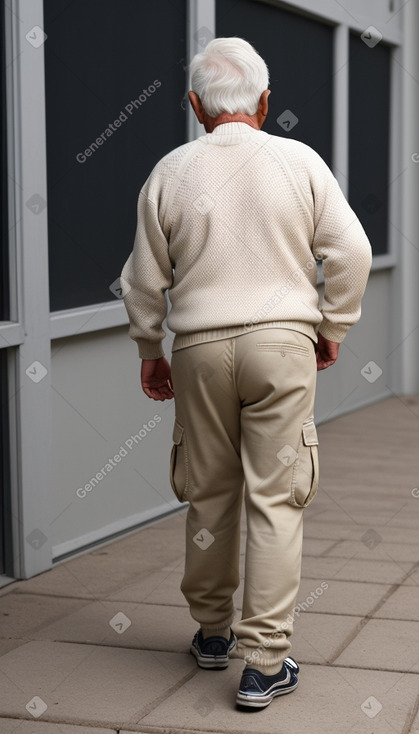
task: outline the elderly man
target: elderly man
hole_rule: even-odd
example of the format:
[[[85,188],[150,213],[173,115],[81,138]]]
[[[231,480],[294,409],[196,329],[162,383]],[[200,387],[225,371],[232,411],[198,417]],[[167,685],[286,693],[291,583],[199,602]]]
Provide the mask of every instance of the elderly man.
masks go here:
[[[202,669],[224,669],[232,655],[246,662],[236,699],[238,706],[264,709],[275,697],[297,688],[299,665],[288,655],[301,568],[303,511],[316,495],[318,480],[318,443],[313,411],[317,371],[335,364],[340,344],[360,316],[360,306],[371,264],[371,249],[366,234],[327,165],[313,149],[297,140],[269,135],[261,130],[268,111],[269,81],[267,65],[250,44],[239,38],[216,38],[191,61],[190,104],[207,134],[172,151],[157,163],[139,194],[137,231],[134,246],[121,274],[122,291],[130,322],[129,336],[138,343],[143,391],[154,400],[176,399],[170,470],[171,486],[180,502],[189,502],[186,526],[186,561],[181,589],[199,626],[190,649]],[[247,524],[244,589],[241,619],[234,621],[233,594],[239,584],[240,516],[244,495]],[[164,356],[162,323],[167,313],[166,290],[172,303],[167,325],[175,333],[170,367]],[[323,261],[325,291],[321,308],[316,287],[316,258]]]

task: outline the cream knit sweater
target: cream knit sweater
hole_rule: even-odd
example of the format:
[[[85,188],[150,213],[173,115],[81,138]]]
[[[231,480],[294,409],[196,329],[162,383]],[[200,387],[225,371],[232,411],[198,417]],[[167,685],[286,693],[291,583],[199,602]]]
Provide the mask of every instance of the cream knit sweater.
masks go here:
[[[371,248],[363,227],[346,200],[336,180],[322,158],[310,147],[296,140],[269,135],[242,122],[232,122],[218,125],[214,131],[175,149],[157,163],[139,194],[137,229],[133,250],[121,271],[121,288],[130,322],[129,336],[137,342],[140,358],[154,359],[163,355],[162,341],[165,335],[162,324],[167,312],[166,289],[171,303],[167,324],[175,334],[172,351],[194,344],[275,326],[297,330],[317,341],[317,331],[331,341],[342,342],[349,328],[360,318],[360,306],[371,265]],[[321,309],[316,285],[317,273],[315,258],[323,261],[325,291]]]

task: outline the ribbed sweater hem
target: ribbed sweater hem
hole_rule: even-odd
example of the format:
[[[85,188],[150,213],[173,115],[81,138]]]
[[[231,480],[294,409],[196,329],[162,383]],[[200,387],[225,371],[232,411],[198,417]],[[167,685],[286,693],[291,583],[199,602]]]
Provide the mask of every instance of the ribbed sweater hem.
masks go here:
[[[209,330],[201,331],[183,335],[177,334],[174,339],[172,347],[172,352],[199,344],[233,337],[248,333],[252,331],[273,328],[290,329],[304,334],[317,343],[317,336],[315,328],[312,324],[306,322],[282,321],[273,321],[269,322],[257,323],[250,326],[243,326],[226,327]]]

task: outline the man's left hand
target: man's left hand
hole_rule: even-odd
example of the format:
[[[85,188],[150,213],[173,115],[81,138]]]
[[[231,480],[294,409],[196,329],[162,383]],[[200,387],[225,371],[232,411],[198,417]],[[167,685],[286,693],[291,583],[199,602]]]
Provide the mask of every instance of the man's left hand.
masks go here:
[[[322,334],[318,333],[318,341],[315,348],[317,365],[317,370],[323,370],[333,365],[337,360],[339,351],[340,343],[331,341],[322,336]]]
[[[150,398],[162,401],[173,398],[174,394],[171,377],[171,367],[164,356],[157,359],[143,359],[141,367],[141,382],[144,393]]]

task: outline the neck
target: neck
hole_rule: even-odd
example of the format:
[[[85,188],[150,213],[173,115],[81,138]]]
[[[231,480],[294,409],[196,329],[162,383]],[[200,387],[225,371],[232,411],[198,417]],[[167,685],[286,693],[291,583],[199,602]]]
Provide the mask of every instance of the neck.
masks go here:
[[[251,116],[244,114],[238,113],[232,114],[226,113],[222,113],[215,118],[211,118],[207,116],[205,127],[207,133],[211,132],[219,125],[224,124],[230,122],[243,122],[256,129],[260,129],[255,116]]]

